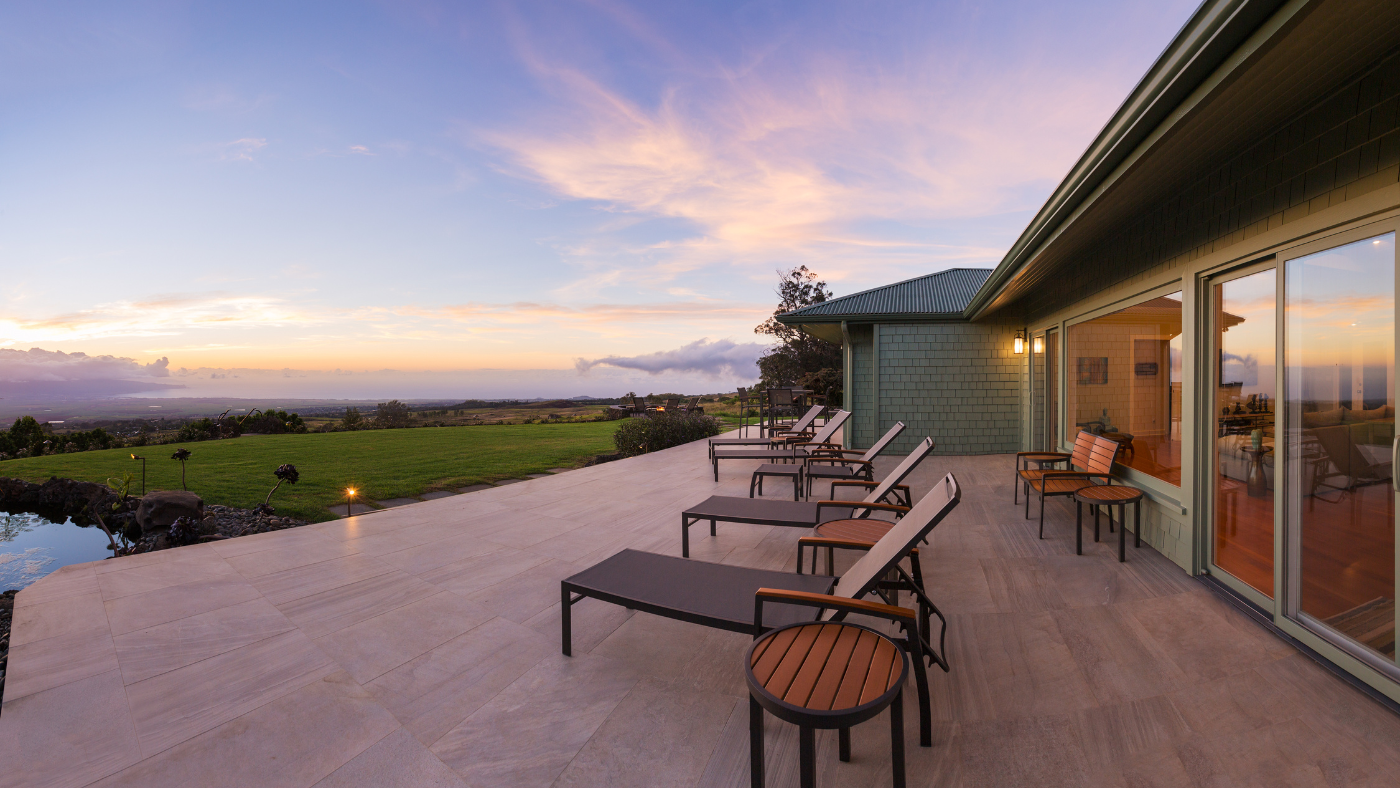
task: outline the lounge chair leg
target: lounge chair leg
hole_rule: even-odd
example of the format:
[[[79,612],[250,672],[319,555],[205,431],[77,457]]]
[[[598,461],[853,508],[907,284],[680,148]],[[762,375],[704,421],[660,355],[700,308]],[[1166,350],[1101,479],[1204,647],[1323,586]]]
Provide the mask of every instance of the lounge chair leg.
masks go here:
[[[561,585],[561,620],[562,642],[562,652],[564,656],[571,656],[571,593],[567,586]]]
[[[682,551],[683,557],[688,557],[689,549],[689,541],[688,528],[690,524],[687,521],[686,515],[682,514]]]
[[[850,729],[847,727],[838,728],[838,738],[839,760],[843,762],[849,762],[850,758]]]
[[[712,519],[710,521],[710,534],[712,537],[716,536],[716,520]]]
[[[914,664],[914,675],[919,698],[920,738],[921,747],[932,747],[931,707],[928,681],[921,656],[917,654],[911,654],[911,660]],[[901,712],[901,727],[902,725],[902,710]],[[902,733],[900,740],[902,744]],[[897,698],[896,703],[900,703]]]
[[[713,468],[714,480],[717,484],[718,480],[718,459],[716,455],[712,461]]]
[[[750,499],[755,497],[755,485],[760,482],[760,478],[756,473],[751,479],[749,495]]]
[[[815,730],[809,727],[799,726],[799,772],[801,788],[816,788],[815,769]]]
[[[889,708],[891,731],[891,749],[893,784],[895,788],[905,788],[906,784],[905,775],[905,760],[904,745],[902,692],[896,695]],[[921,746],[931,746],[931,741],[925,739]]]
[[[764,713],[761,705],[751,695],[749,710],[750,734],[751,786],[755,788],[762,788],[764,784]]]

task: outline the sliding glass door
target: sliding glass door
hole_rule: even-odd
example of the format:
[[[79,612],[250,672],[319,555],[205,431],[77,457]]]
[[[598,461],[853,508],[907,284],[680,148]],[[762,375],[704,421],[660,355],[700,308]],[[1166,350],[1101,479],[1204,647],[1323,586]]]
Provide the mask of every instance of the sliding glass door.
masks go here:
[[[1284,498],[1285,614],[1359,659],[1396,678],[1396,664],[1395,386],[1396,352],[1395,283],[1397,264],[1394,231],[1374,234],[1357,233],[1332,244],[1314,244],[1283,260],[1285,365],[1282,410],[1284,432],[1274,451],[1282,453],[1286,477]]]
[[[1212,351],[1209,371],[1214,406],[1211,457],[1212,533],[1209,545],[1212,574],[1226,574],[1249,589],[1237,589],[1263,604],[1274,596],[1275,553],[1276,387],[1277,279],[1275,267],[1251,268],[1213,278],[1210,285]]]

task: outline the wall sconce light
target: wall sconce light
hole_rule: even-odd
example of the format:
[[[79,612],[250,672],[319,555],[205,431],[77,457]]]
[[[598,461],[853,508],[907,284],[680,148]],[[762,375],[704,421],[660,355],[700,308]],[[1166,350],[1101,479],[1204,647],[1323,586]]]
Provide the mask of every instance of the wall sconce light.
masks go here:
[[[1016,332],[1013,342],[1013,352],[1016,354],[1023,354],[1025,349],[1025,332],[1023,329]]]
[[[1036,354],[1044,354],[1044,336],[1036,336],[1033,340],[1033,352]]]

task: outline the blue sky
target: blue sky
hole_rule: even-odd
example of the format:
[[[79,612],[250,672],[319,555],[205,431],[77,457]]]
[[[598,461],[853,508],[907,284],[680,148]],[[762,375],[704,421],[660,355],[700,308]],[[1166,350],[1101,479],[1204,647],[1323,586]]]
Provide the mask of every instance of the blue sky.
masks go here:
[[[741,359],[756,352],[752,329],[772,308],[776,269],[806,263],[842,294],[957,265],[991,267],[1194,8],[1186,2],[1008,3],[336,3],[319,4],[7,3],[0,13],[0,254],[6,285],[0,295],[0,348],[118,356],[199,392],[284,396],[295,369],[307,396],[527,396],[654,390],[716,391],[752,375]],[[0,358],[0,380],[81,373],[82,359],[9,353]],[[580,374],[576,360],[635,356],[678,360],[660,373],[602,365]]]

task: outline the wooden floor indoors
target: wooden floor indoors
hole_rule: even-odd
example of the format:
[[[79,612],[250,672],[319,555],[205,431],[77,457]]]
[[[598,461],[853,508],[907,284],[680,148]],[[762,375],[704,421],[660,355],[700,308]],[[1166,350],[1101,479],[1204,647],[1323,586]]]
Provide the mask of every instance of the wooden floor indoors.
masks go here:
[[[747,639],[584,600],[574,611],[574,658],[559,654],[559,580],[627,546],[679,554],[679,511],[713,493],[746,494],[749,468],[726,464],[716,486],[702,445],[689,445],[639,458],[305,528],[64,569],[18,595],[0,732],[0,786],[747,786],[747,703],[740,663]],[[1118,564],[1107,541],[1073,553],[1073,507],[1052,500],[1043,542],[1010,499],[1011,456],[932,457],[913,479],[917,494],[949,470],[964,484],[964,501],[922,552],[927,585],[949,618],[949,675],[933,670],[934,747],[917,747],[916,703],[905,703],[910,784],[920,786],[1176,786],[1186,785],[1393,786],[1400,771],[1400,719],[1248,620],[1152,549],[1128,550],[1128,563]],[[799,531],[720,524],[717,538],[695,527],[692,554],[701,559],[768,568],[790,568]],[[889,726],[878,719],[854,729],[851,762],[838,762],[834,732],[817,739],[820,786],[889,786]],[[768,718],[768,785],[796,786],[796,731]]]

